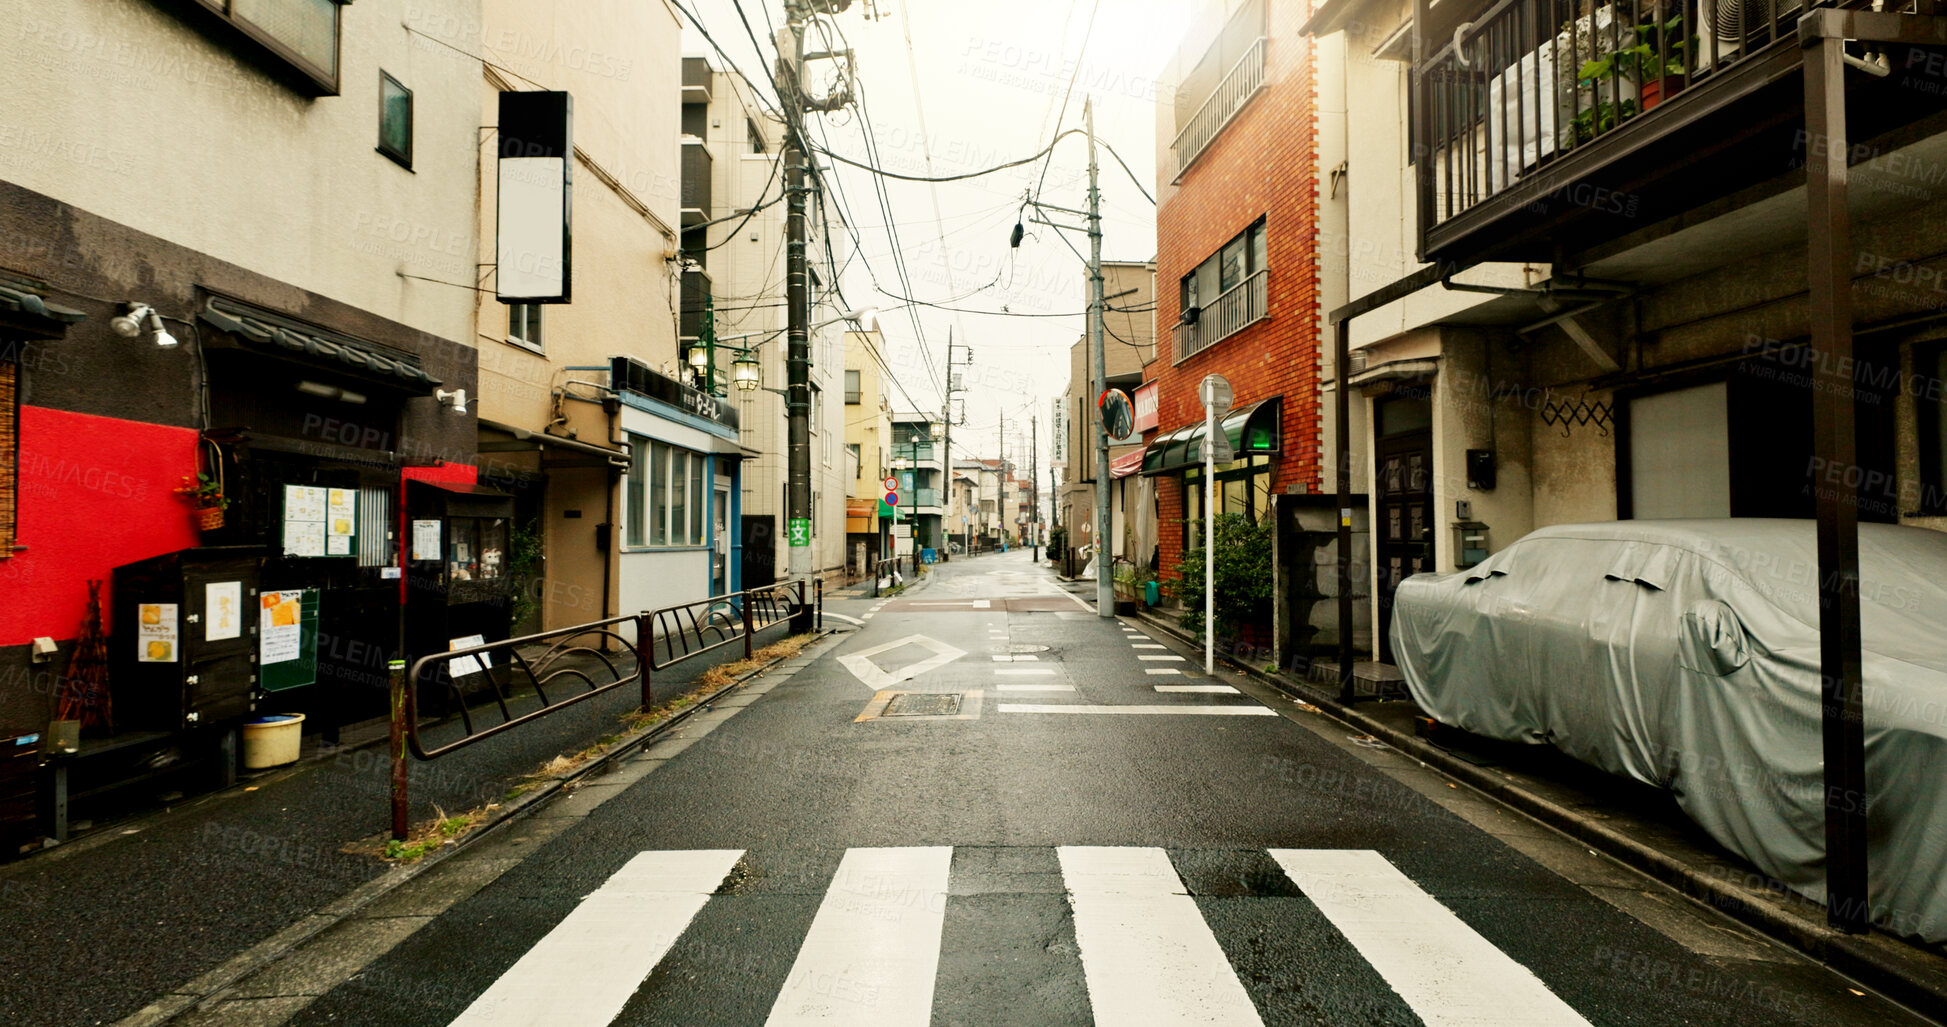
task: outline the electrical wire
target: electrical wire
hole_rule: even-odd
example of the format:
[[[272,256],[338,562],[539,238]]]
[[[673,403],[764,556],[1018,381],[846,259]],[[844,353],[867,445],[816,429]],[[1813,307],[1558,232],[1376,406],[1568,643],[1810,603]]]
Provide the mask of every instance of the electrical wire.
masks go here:
[[[1061,133],[1045,148],[1031,155],[977,171],[945,176],[914,176],[888,170],[871,163],[863,162],[850,158],[824,147],[817,147],[818,152],[839,162],[871,172],[876,175],[905,181],[925,183],[951,182],[980,177],[1033,162],[1049,154],[1061,139],[1074,134],[1082,134],[1082,129],[1071,129]]]

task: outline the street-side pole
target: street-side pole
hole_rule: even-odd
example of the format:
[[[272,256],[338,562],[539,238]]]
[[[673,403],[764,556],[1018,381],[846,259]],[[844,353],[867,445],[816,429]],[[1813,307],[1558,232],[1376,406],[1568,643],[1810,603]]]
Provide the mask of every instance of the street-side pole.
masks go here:
[[[1204,566],[1205,588],[1204,633],[1204,670],[1207,675],[1214,673],[1214,607],[1215,547],[1214,537],[1215,511],[1215,444],[1218,421],[1215,408],[1206,402],[1205,411],[1206,415],[1204,447]]]
[[[1097,581],[1097,611],[1100,618],[1113,618],[1115,611],[1112,575],[1101,540],[1110,537],[1109,441],[1099,400],[1107,390],[1103,324],[1104,282],[1101,266],[1102,235],[1096,142],[1093,130],[1092,100],[1085,100],[1084,113],[1088,148],[1088,233],[1090,241],[1088,330],[1090,359],[1093,363],[1093,388],[1097,401],[1096,420],[1095,529]]]
[[[809,336],[810,316],[807,257],[806,160],[802,136],[803,10],[798,0],[786,0],[787,32],[776,41],[780,44],[778,84],[785,123],[786,269],[787,311],[787,458],[786,531],[788,547],[788,574],[792,580],[803,581],[811,575],[810,525],[811,505],[809,415],[811,401]]]
[[[1038,563],[1039,536],[1038,463],[1038,415],[1031,415],[1030,476],[1030,489],[1031,509],[1029,519],[1029,524],[1031,551],[1031,563]]]
[[[948,352],[945,371],[942,450],[942,481],[944,489],[941,540],[939,560],[946,563],[950,556],[950,530],[954,504],[953,474],[950,456],[950,445],[951,439],[954,354],[953,326],[949,325]]]

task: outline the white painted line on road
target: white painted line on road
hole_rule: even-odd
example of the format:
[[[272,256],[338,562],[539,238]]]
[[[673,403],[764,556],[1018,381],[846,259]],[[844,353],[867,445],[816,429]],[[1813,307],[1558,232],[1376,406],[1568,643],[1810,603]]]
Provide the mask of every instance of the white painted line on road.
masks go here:
[[[1033,662],[1038,661],[1038,656],[1029,654],[1017,654],[1013,655],[1003,654],[995,654],[990,658],[995,662]]]
[[[767,1021],[769,1025],[845,1024],[924,1025],[930,1022],[942,934],[952,847],[856,848],[846,851]]]
[[[1587,1021],[1554,994],[1531,971],[1488,942],[1378,853],[1370,850],[1310,850],[1276,849],[1268,851],[1292,880],[1429,1027],[1493,1027],[1497,1025],[1587,1025]]]
[[[1166,646],[1156,643],[1132,643],[1132,648],[1139,649],[1165,649]]]
[[[927,636],[915,634],[839,657],[839,662],[849,670],[862,682],[878,692],[898,682],[938,668],[966,655],[964,651]],[[890,672],[885,671],[872,662],[870,657],[902,647],[908,645],[916,645],[934,652],[933,656]]]
[[[861,615],[861,622],[872,619],[875,615],[873,612],[868,612]]]
[[[1162,849],[1061,846],[1057,852],[1074,917],[1075,931],[1096,1024],[1261,1024],[1261,1020],[1222,949]]]
[[[864,621],[860,618],[855,618],[827,610],[824,612],[824,616],[830,617],[850,623],[862,625]],[[870,617],[869,613],[863,616]]]
[[[1142,661],[1183,661],[1185,657],[1173,655],[1138,655],[1138,659]]]
[[[913,607],[934,606],[970,607],[974,609],[991,609],[991,600],[982,600],[958,601],[912,601],[908,604]]]
[[[995,668],[993,673],[997,675],[1038,676],[1057,674],[1056,670],[1052,668],[1040,668]]]
[[[743,850],[647,851],[634,857],[572,911],[452,1022],[456,1025],[508,1025],[607,1024],[615,1018],[743,855]]]
[[[999,684],[994,687],[1001,692],[1062,692],[1067,693],[1076,691],[1074,686],[1058,684]]]
[[[1182,675],[1184,671],[1174,668],[1145,668],[1145,673],[1149,675]]]
[[[1213,684],[1209,685],[1157,685],[1153,686],[1158,693],[1190,693],[1213,694],[1239,694],[1237,689],[1228,685]]]
[[[1247,705],[1202,706],[1196,705],[1069,705],[1013,704],[1002,703],[997,706],[1000,713],[1060,713],[1152,715],[1266,716],[1277,716],[1274,711],[1263,706]]]

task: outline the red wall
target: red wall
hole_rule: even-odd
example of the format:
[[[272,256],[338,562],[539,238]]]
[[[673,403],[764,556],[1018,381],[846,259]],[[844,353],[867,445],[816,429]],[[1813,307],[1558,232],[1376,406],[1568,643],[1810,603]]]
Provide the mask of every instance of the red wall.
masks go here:
[[[1281,453],[1274,463],[1271,486],[1274,493],[1300,482],[1316,490],[1320,483],[1319,352],[1321,321],[1317,257],[1317,200],[1315,76],[1309,40],[1296,31],[1310,4],[1268,4],[1267,87],[1210,144],[1158,210],[1157,297],[1159,430],[1167,432],[1203,418],[1196,385],[1210,372],[1223,374],[1232,384],[1237,407],[1282,395]],[[1269,317],[1172,367],[1175,325],[1180,315],[1179,280],[1262,215],[1266,219]],[[1161,576],[1171,578],[1181,555],[1182,478],[1165,475],[1157,483]]]
[[[27,644],[38,635],[63,640],[78,637],[86,610],[88,578],[109,579],[114,566],[199,544],[189,504],[173,493],[182,476],[196,473],[198,436],[195,430],[24,405],[20,408],[19,543],[28,549],[0,562],[0,646]],[[110,599],[110,587],[103,588],[105,605]]]

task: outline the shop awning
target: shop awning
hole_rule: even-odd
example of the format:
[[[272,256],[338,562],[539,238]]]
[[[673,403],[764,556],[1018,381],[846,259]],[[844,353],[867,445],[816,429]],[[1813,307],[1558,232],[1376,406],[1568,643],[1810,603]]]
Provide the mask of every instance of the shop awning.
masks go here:
[[[423,370],[417,357],[378,344],[333,333],[227,298],[213,297],[199,314],[202,321],[235,339],[243,347],[415,392],[429,392],[443,383]]]
[[[0,319],[11,329],[39,339],[57,339],[63,336],[68,326],[85,320],[87,315],[83,312],[48,302],[33,289],[33,284],[0,277]]]
[[[514,441],[510,443],[483,441],[477,444],[477,451],[483,453],[532,451],[547,447],[557,448],[604,459],[610,466],[627,467],[630,455],[624,450],[587,443],[550,434],[543,431],[532,431],[481,417],[477,419],[480,428],[510,435]]]
[[[1142,469],[1146,450],[1136,450],[1119,456],[1113,457],[1111,461],[1111,474],[1113,478],[1120,479],[1135,474]]]
[[[1278,453],[1280,446],[1281,397],[1271,397],[1246,406],[1235,408],[1220,421],[1220,427],[1229,440],[1237,458]],[[1140,471],[1147,475],[1167,473],[1200,464],[1205,425],[1199,421],[1160,436],[1151,442],[1141,454]]]

